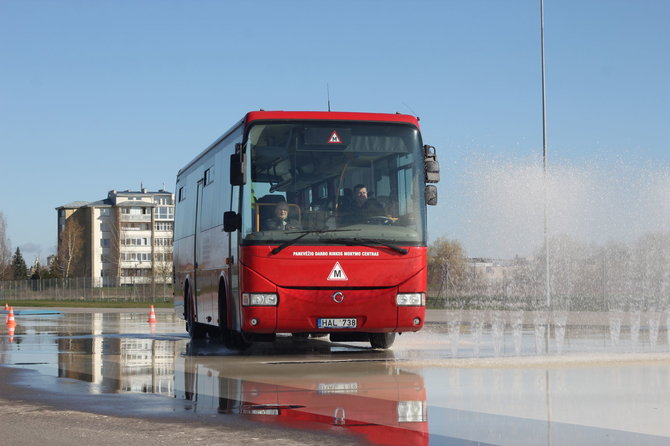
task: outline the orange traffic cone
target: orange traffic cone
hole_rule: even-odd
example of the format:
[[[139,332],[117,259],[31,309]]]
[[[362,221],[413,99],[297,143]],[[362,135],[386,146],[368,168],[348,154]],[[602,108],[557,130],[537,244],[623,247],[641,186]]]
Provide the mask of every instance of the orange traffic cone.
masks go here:
[[[151,306],[150,311],[149,318],[147,322],[152,324],[157,322],[155,313],[153,304]]]
[[[7,322],[6,323],[8,327],[14,327],[16,326],[15,315],[14,317],[13,307],[10,307],[9,314],[7,318]]]
[[[10,325],[12,326],[8,326],[9,342],[13,344],[13,340],[15,332],[15,325]]]
[[[6,302],[4,309],[6,311],[10,310],[9,309],[8,305]]]

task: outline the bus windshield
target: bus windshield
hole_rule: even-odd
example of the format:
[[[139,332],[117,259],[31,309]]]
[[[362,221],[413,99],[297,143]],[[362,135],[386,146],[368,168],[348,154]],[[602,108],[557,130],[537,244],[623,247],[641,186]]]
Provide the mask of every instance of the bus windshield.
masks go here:
[[[411,125],[344,121],[262,122],[251,124],[246,142],[247,178],[241,206],[243,240],[245,244],[282,244],[292,240],[299,244],[353,244],[358,240],[410,245],[425,245],[425,211],[423,189],[422,143],[418,129]]]

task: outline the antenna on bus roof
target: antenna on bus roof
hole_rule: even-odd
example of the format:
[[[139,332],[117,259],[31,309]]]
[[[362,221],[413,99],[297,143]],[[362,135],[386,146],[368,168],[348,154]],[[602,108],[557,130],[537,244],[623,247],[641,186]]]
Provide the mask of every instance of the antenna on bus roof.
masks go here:
[[[407,103],[403,102],[401,103],[408,108],[411,112],[413,115],[414,116],[418,118],[418,115],[416,113]]]
[[[327,96],[328,112],[332,111],[331,110],[330,98],[329,89],[329,85],[327,82]]]

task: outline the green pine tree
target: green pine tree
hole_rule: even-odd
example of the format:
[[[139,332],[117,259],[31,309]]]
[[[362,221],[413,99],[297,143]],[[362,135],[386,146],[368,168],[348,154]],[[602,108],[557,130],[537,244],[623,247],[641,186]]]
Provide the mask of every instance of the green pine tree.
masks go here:
[[[16,251],[13,257],[12,262],[13,276],[15,280],[24,280],[28,278],[28,269],[24,259],[21,253],[19,248],[17,247]]]

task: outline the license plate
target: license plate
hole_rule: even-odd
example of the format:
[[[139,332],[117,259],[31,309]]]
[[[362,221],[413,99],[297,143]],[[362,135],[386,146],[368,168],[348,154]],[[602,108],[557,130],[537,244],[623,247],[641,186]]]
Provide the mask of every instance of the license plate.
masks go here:
[[[347,393],[358,393],[358,382],[353,382],[351,383],[319,383],[317,389],[317,394]]]
[[[317,328],[357,328],[357,318],[317,318]]]

